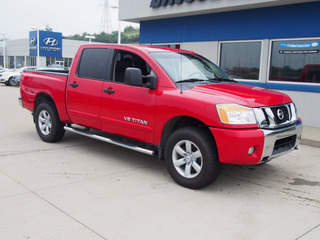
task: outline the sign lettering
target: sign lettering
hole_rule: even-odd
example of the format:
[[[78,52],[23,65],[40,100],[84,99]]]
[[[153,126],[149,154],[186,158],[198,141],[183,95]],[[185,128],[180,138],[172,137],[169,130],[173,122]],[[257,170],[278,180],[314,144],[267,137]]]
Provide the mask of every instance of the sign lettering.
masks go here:
[[[161,6],[163,7],[169,5],[181,4],[185,2],[187,3],[191,3],[195,1],[196,0],[151,0],[150,7],[153,8],[157,8]],[[197,0],[200,1],[205,1],[203,0]]]

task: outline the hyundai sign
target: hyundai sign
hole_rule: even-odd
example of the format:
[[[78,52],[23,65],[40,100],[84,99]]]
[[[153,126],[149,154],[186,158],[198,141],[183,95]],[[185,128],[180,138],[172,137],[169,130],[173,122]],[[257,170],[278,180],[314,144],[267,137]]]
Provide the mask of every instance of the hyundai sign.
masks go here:
[[[54,57],[62,57],[62,33],[45,31],[39,31],[39,41],[37,38],[37,31],[30,31],[29,34],[29,50],[30,56],[37,56],[37,53],[38,45],[40,50],[39,52],[39,56]]]

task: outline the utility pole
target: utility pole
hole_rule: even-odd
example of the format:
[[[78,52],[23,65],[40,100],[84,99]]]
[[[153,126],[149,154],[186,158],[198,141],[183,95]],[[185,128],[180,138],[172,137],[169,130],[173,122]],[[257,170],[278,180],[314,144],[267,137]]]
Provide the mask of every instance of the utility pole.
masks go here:
[[[3,67],[6,68],[6,32],[2,32],[3,38]]]

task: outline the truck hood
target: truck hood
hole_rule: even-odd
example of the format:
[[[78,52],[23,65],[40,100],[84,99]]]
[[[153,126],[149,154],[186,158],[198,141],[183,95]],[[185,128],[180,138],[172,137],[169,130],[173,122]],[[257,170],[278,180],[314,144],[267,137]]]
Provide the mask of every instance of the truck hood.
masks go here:
[[[194,92],[206,94],[216,97],[221,103],[235,103],[246,106],[251,107],[257,107],[278,105],[285,104],[293,101],[291,99],[288,95],[282,93],[270,90],[265,89],[260,87],[256,87],[243,84],[233,83],[220,83],[222,84],[203,85],[197,86],[189,90]]]

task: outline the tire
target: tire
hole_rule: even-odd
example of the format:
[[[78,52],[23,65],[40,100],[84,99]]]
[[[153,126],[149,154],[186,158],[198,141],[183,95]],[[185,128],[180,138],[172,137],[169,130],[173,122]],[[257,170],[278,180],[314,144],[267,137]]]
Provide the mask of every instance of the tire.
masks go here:
[[[4,82],[6,86],[11,86],[10,83],[10,82],[12,78],[13,77],[10,78],[6,81]]]
[[[17,86],[17,84],[13,79],[13,77],[11,77],[8,81],[10,86]]]
[[[46,142],[56,142],[62,139],[64,135],[65,132],[63,123],[60,121],[58,113],[54,105],[50,103],[45,102],[38,105],[35,112],[35,123],[37,131],[38,134],[41,139]]]
[[[194,127],[187,127],[176,130],[170,137],[166,145],[165,152],[165,159],[168,172],[175,182],[184,187],[192,189],[200,189],[214,182],[218,177],[221,170],[221,166],[218,159],[218,155],[216,145],[213,137],[206,129]]]

